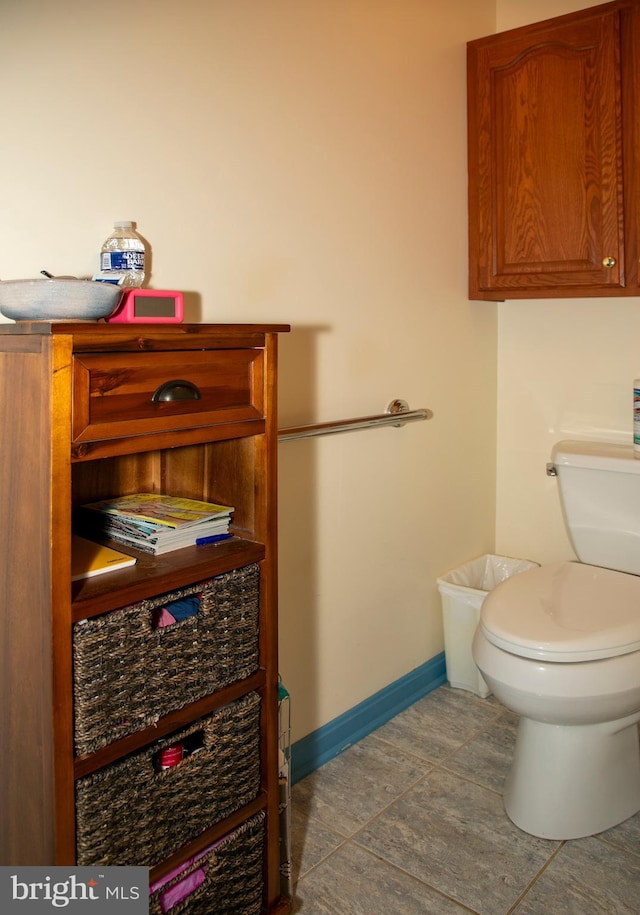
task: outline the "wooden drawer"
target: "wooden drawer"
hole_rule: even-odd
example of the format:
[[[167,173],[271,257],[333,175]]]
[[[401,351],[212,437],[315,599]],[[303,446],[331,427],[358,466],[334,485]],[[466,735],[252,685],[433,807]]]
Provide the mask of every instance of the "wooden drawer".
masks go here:
[[[263,418],[263,350],[241,349],[186,352],[167,352],[80,354],[74,355],[72,438],[74,442],[96,441],[127,436],[187,429],[195,427]]]

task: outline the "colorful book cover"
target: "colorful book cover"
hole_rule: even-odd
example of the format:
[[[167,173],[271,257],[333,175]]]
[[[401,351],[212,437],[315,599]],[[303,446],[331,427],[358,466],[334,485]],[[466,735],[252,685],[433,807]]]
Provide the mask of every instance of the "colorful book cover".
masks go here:
[[[135,558],[106,546],[99,544],[76,535],[72,536],[72,581],[75,581],[134,565],[136,561]]]
[[[171,496],[163,494],[139,493],[87,504],[83,508],[137,522],[145,522],[174,529],[182,529],[213,519],[227,517],[234,511],[234,507],[208,502]]]

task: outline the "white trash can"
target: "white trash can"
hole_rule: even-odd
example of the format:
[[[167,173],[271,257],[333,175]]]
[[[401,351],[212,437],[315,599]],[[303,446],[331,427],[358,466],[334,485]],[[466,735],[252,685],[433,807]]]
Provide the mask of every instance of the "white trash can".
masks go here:
[[[474,633],[479,621],[481,606],[487,594],[501,582],[514,575],[535,568],[540,564],[531,561],[488,554],[469,561],[437,579],[442,604],[447,680],[452,687],[468,690],[483,698],[487,697],[491,692],[475,664],[471,650]]]

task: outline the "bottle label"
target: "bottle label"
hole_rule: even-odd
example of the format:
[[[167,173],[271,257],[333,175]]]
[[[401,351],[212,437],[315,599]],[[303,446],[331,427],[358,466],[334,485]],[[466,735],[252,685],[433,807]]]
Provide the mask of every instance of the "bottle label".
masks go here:
[[[158,762],[160,769],[167,769],[177,765],[184,758],[183,744],[179,743],[162,749],[158,754]]]
[[[109,271],[130,272],[144,271],[145,265],[145,253],[142,251],[115,251],[102,253],[101,258],[101,272]]]
[[[638,452],[640,452],[640,388],[634,386],[634,395],[633,399],[634,407],[633,435],[634,445],[634,449]]]

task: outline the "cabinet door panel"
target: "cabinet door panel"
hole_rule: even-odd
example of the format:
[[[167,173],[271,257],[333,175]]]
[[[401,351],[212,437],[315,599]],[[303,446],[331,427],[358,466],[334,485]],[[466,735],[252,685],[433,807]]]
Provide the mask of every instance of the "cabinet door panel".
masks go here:
[[[469,45],[470,252],[471,256],[470,285],[471,295],[500,290],[507,299],[510,291],[529,290],[532,295],[546,288],[571,287],[618,287],[624,284],[620,54],[619,13],[614,11],[577,22],[531,27]]]

